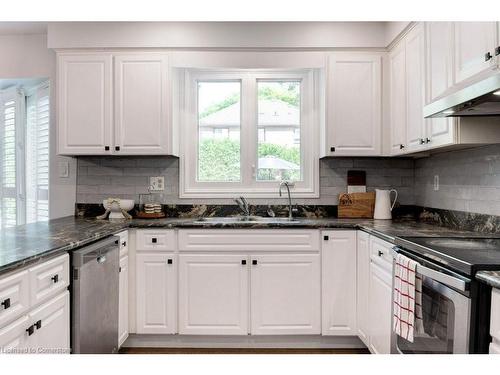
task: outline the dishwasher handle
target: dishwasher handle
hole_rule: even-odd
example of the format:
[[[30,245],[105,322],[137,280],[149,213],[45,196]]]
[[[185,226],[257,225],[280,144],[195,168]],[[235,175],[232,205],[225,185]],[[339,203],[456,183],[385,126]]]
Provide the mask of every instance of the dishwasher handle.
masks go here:
[[[427,277],[445,285],[464,292],[468,291],[469,289],[470,280],[462,276],[444,268],[437,265],[432,265],[437,269],[430,268],[422,265],[420,262],[424,261],[423,259],[417,256],[412,254],[409,258],[417,262],[416,273]],[[408,256],[401,247],[397,246],[393,247],[391,252],[394,259],[398,253],[403,253],[403,255]]]
[[[109,237],[94,243],[86,246],[78,250],[74,251],[72,255],[73,263],[73,268],[79,268],[89,262],[93,261],[97,261],[97,263],[102,264],[106,262],[107,258],[107,254],[111,251],[118,250],[119,245],[115,242],[118,236],[111,236]]]

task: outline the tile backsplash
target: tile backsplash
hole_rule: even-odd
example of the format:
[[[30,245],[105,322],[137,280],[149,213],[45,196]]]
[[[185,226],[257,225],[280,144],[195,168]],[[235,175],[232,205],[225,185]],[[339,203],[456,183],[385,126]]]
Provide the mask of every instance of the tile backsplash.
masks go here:
[[[150,176],[165,176],[165,189],[162,195],[162,204],[233,204],[232,199],[180,199],[178,195],[179,183],[179,166],[178,159],[174,157],[142,157],[129,156],[125,157],[78,157],[77,193],[77,203],[101,203],[104,198],[115,197],[135,199],[138,204],[138,194],[147,192]],[[414,204],[414,160],[409,158],[343,158],[320,159],[320,198],[314,199],[297,199],[293,201],[299,204],[334,205],[338,204],[338,194],[346,191],[347,181],[347,171],[350,169],[366,171],[368,191],[377,188],[394,188],[398,190],[400,203],[407,205]],[[284,200],[279,198],[276,190],[276,198],[262,199],[249,199],[250,203],[282,204]]]

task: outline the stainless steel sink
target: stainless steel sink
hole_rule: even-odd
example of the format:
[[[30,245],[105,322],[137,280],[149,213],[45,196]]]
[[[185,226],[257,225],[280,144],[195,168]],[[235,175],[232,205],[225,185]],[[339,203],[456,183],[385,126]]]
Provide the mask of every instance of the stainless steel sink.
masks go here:
[[[280,217],[276,218],[277,217],[271,217],[249,216],[235,216],[233,217],[203,217],[196,220],[195,222],[218,223],[242,223],[240,222],[257,223],[261,222],[268,223],[277,223],[296,222],[300,220],[294,218],[292,219]]]

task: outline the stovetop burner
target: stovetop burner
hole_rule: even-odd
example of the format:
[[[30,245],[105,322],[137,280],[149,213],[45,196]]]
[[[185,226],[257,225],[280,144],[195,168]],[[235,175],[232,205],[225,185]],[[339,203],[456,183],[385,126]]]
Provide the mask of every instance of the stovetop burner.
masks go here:
[[[424,237],[405,237],[396,239],[396,244],[423,257],[440,264],[457,272],[470,276],[474,275],[478,270],[500,270],[500,238],[446,238]]]

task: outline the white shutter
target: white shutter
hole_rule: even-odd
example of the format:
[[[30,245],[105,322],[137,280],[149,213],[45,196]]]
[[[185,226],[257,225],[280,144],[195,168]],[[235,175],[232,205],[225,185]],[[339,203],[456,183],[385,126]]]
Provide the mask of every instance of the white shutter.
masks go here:
[[[50,109],[48,84],[40,86],[29,95],[26,100],[27,125],[26,130],[26,223],[48,220],[49,216],[48,190],[49,186],[49,115]]]
[[[0,177],[0,200],[0,228],[10,226],[16,225],[18,221],[17,212],[19,204],[18,199],[18,193],[19,183],[17,173],[19,161],[19,152],[18,145],[20,124],[19,123],[19,113],[21,101],[21,97],[17,89],[10,89],[0,92]]]

